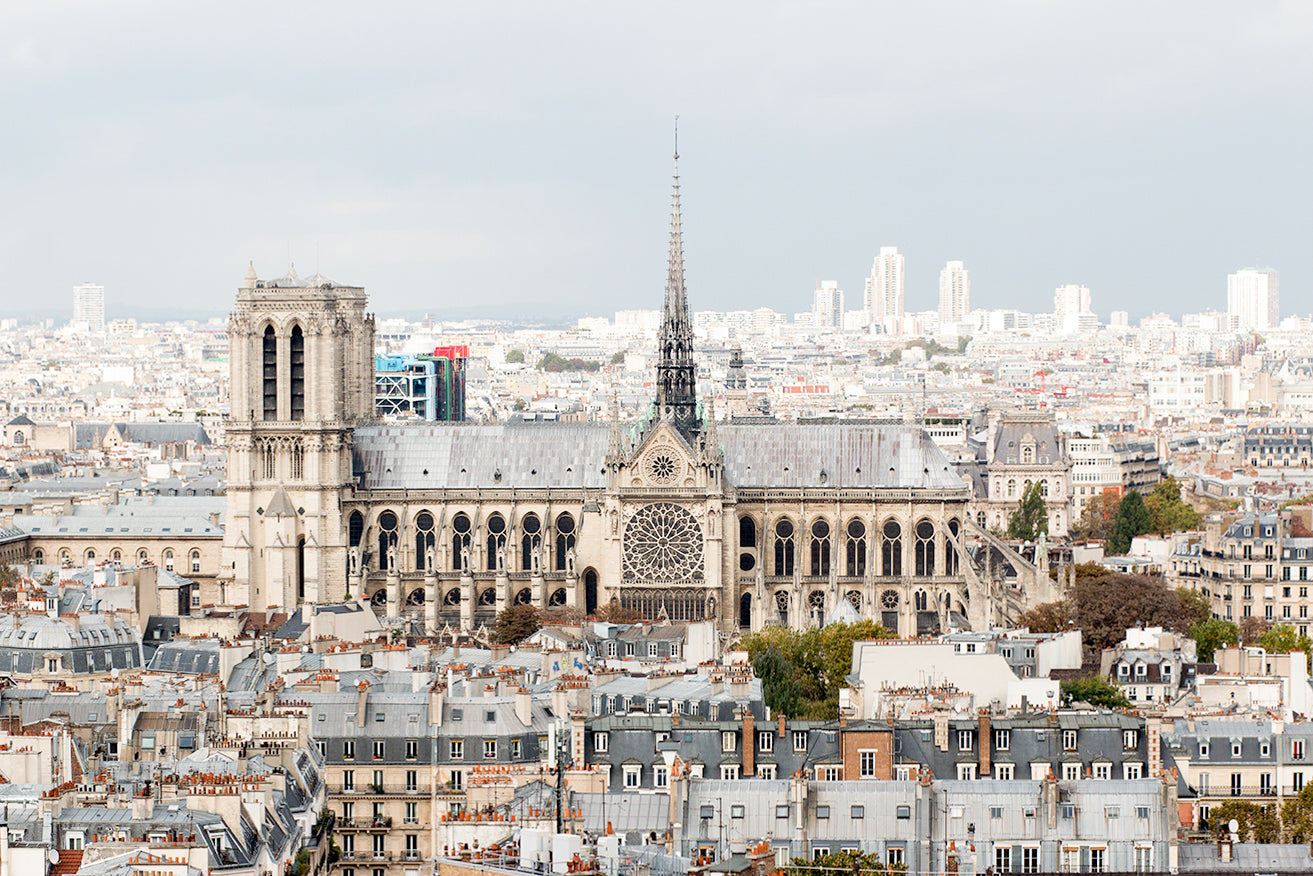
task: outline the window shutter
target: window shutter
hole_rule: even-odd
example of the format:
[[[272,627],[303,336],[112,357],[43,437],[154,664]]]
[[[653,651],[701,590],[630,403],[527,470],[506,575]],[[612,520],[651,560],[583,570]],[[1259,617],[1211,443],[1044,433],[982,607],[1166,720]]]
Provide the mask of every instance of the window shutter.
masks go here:
[[[1088,873],[1090,869],[1090,851],[1089,847],[1085,846],[1080,848],[1080,872],[1084,873]]]
[[[1019,845],[1012,846],[1011,861],[1011,868],[1012,872],[1021,872],[1023,868],[1023,847]]]

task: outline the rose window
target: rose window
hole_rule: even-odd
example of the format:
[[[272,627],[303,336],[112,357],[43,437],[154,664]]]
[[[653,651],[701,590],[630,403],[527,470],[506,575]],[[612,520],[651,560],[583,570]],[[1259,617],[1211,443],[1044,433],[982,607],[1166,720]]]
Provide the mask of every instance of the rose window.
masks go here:
[[[675,459],[668,453],[658,453],[649,460],[647,467],[650,479],[657,484],[669,484],[675,480],[678,470],[678,465]]]
[[[642,507],[627,524],[624,535],[623,579],[629,581],[661,583],[701,581],[703,576],[703,533],[695,517],[685,509],[669,503],[660,503]]]
[[[899,603],[899,597],[896,591],[888,590],[883,592],[881,599],[881,604],[883,609],[888,611],[897,610]]]

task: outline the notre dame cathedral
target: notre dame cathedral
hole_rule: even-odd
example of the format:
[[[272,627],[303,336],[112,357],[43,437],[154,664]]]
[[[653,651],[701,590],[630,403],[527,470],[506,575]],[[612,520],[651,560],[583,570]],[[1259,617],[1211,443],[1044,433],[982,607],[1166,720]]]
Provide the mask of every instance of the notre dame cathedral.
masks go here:
[[[338,285],[319,275],[262,280],[248,270],[229,324],[232,368],[227,522],[221,581],[222,603],[269,613],[361,595],[386,617],[405,617],[429,631],[487,625],[507,605],[572,606],[589,611],[612,601],[672,621],[714,618],[726,634],[780,623],[799,628],[838,618],[873,618],[904,637],[966,625],[979,629],[1002,619],[1003,599],[972,567],[964,527],[971,489],[922,429],[916,426],[721,424],[697,401],[692,327],[685,293],[677,165],[655,397],[635,428],[622,428],[615,410],[609,423],[381,424],[374,413],[374,324],[363,288]]]

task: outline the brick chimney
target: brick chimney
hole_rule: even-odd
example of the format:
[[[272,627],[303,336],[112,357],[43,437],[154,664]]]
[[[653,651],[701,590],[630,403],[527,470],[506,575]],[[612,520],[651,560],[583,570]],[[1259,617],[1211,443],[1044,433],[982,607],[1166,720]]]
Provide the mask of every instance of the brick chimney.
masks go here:
[[[782,740],[786,737],[786,717],[781,713],[778,720],[778,738]]]
[[[1146,718],[1145,728],[1148,777],[1159,778],[1163,768],[1161,754],[1161,717],[1154,715]]]
[[[987,711],[982,710],[978,718],[978,736],[977,741],[979,778],[989,778],[992,772],[991,755],[992,743],[990,718]]]
[[[742,777],[749,777],[755,775],[755,766],[754,762],[755,748],[754,717],[750,709],[745,706],[741,710],[742,734]]]

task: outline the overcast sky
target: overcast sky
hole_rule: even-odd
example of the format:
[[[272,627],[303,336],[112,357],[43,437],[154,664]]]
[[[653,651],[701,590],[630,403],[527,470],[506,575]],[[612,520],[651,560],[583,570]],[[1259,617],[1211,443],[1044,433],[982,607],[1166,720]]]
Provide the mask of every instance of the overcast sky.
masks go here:
[[[679,115],[688,286],[692,308],[807,310],[817,279],[838,279],[854,309],[879,246],[896,244],[906,256],[908,310],[935,308],[938,271],[949,258],[967,262],[975,307],[1049,310],[1057,283],[1088,284],[1097,313],[1225,309],[1226,273],[1254,264],[1281,270],[1282,313],[1308,313],[1313,4],[1301,2],[765,2],[549,3],[171,2],[11,0],[0,5],[0,315],[69,311],[73,284],[102,282],[111,316],[147,310],[226,313],[250,258],[263,278],[296,269],[367,287],[377,312],[596,314],[659,305],[664,279],[672,116]]]

